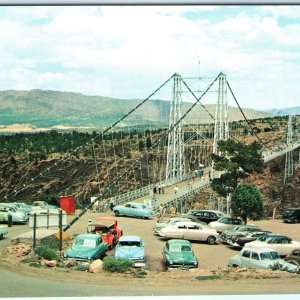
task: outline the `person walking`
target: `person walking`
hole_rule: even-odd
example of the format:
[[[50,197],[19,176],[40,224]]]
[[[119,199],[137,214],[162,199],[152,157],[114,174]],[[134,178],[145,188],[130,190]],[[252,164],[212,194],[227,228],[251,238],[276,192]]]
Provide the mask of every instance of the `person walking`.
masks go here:
[[[174,194],[177,195],[179,190],[178,186],[176,185],[174,188]]]
[[[111,199],[110,202],[110,209],[112,212],[115,205],[115,203],[114,199]]]

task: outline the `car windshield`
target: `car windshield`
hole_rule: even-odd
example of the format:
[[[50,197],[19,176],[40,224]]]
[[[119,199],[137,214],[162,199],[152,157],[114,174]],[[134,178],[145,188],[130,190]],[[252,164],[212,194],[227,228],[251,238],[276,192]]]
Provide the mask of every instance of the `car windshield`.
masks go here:
[[[141,205],[142,210],[143,209],[147,209],[148,208],[144,205]]]
[[[191,252],[191,247],[188,245],[182,245],[176,244],[178,245],[171,245],[169,250],[171,251],[169,252]]]
[[[277,252],[273,251],[271,252],[264,252],[260,253],[260,256],[261,260],[275,260],[280,258]]]
[[[79,238],[80,239],[76,239],[74,243],[77,246],[81,246],[91,248],[95,248],[96,246],[96,240],[89,239]]]

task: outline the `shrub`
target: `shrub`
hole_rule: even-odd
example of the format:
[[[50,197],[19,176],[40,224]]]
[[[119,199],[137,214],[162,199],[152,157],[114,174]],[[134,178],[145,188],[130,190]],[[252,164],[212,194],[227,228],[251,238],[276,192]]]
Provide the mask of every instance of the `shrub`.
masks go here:
[[[35,249],[35,253],[39,256],[45,259],[50,260],[57,260],[58,258],[58,257],[57,253],[48,246],[47,245],[43,245],[41,246],[40,246]]]
[[[131,268],[133,264],[133,263],[131,260],[127,259],[115,259],[117,258],[110,256],[108,256],[103,259],[103,268],[105,271],[122,273]]]

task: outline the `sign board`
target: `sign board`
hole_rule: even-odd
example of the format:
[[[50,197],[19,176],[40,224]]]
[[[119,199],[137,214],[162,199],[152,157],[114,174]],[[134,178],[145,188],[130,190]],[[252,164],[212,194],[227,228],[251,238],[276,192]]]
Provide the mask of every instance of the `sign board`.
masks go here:
[[[59,227],[59,214],[36,214],[36,227],[39,228],[46,227],[44,228],[53,227]],[[67,217],[66,213],[63,213],[62,216],[62,224],[63,226],[67,225]],[[30,215],[29,220],[29,227],[32,228],[33,228],[34,224],[34,216],[32,215]]]

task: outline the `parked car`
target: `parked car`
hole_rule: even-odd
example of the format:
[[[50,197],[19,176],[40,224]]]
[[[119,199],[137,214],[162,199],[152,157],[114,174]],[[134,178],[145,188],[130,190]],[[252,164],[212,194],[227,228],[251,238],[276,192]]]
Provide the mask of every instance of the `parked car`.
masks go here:
[[[261,228],[255,225],[247,224],[249,225],[238,225],[232,228],[233,229],[228,229],[222,232],[220,236],[220,241],[227,243],[227,240],[231,239],[233,236],[238,235],[241,233],[245,233],[253,231],[257,231],[261,229]]]
[[[290,254],[285,257],[285,259],[286,261],[299,267],[300,265],[300,248],[296,248],[298,249],[293,250]]]
[[[211,245],[211,244],[215,244],[218,241],[219,235],[216,231],[216,230],[205,227],[195,222],[178,222],[171,226],[165,226],[167,227],[161,229],[159,233],[160,237],[173,239],[174,238],[189,240],[200,241],[204,241]]]
[[[250,242],[245,244],[245,247],[249,248],[252,247],[267,248],[276,250],[279,254],[281,256],[285,256],[289,254],[294,250],[300,248],[300,242],[296,241],[292,241],[292,239],[286,236],[277,234],[267,234],[260,237],[255,241]]]
[[[207,224],[213,221],[216,221],[222,217],[226,216],[225,215],[225,214],[219,211],[213,210],[191,210],[186,214],[196,216],[199,220],[206,223]]]
[[[8,232],[8,226],[6,225],[0,225],[0,239],[3,239],[4,237]]]
[[[134,217],[149,218],[153,217],[155,214],[155,212],[151,210],[147,209],[147,207],[142,203],[134,202],[130,202],[123,205],[115,206],[113,209],[114,214],[117,216],[121,215]]]
[[[28,205],[24,203],[16,202],[11,203],[16,206],[18,210],[20,210],[24,212],[25,214],[30,215],[30,214],[32,210],[32,206]]]
[[[8,215],[10,214],[12,217],[12,222],[15,223],[25,223],[28,221],[28,217],[25,213],[21,211],[16,211],[18,210],[14,207],[10,205],[0,204],[0,212],[2,212],[2,214],[1,214],[3,219],[2,222],[8,222]]]
[[[269,231],[255,231],[253,232],[241,232],[233,236],[227,240],[227,244],[233,247],[234,248],[243,248],[246,243],[251,242],[256,240],[260,237],[264,235],[272,233]]]
[[[211,222],[207,225],[211,228],[214,229],[219,233],[221,233],[226,230],[231,229],[238,225],[242,225],[243,223],[241,219],[228,217],[223,217],[218,220],[218,221]]]
[[[116,246],[115,257],[118,258],[125,258],[129,259],[133,261],[135,267],[144,267],[146,266],[145,261],[145,248],[141,238],[138,236],[122,236]]]
[[[300,208],[289,208],[283,213],[282,218],[284,222],[291,223],[296,223],[300,222]]]
[[[103,257],[108,249],[108,244],[102,241],[101,236],[93,234],[79,234],[75,239],[72,245],[64,254],[64,258],[73,258],[77,260],[84,260],[88,261],[97,259]]]
[[[184,221],[189,222],[194,222],[198,223],[197,220],[198,222],[197,218],[195,218],[192,216],[175,216],[164,222],[160,221],[158,221],[155,225],[153,229],[154,230],[154,234],[158,235],[160,230],[165,227],[168,226],[176,224],[176,223]]]
[[[33,207],[37,207],[45,209],[58,209],[59,207],[55,205],[51,205],[44,201],[35,201],[30,205]]]
[[[100,217],[102,218],[97,218],[95,222],[90,222],[87,227],[87,233],[99,234],[101,237],[103,242],[106,242],[109,246],[111,248],[116,244],[123,233],[122,229],[118,227],[118,224],[117,219],[113,218],[105,217]]]
[[[165,245],[163,249],[163,261],[167,268],[198,268],[198,260],[193,251],[191,243],[189,241],[178,239],[173,239],[168,241]]]
[[[280,259],[278,252],[273,249],[267,248],[262,248],[252,247],[250,248],[246,247],[241,250],[239,254],[234,256],[229,259],[228,264],[229,267],[244,267],[254,269],[271,269],[276,267],[276,264],[280,270],[285,270],[292,272],[298,272],[298,267],[294,265],[289,263],[282,259]]]

